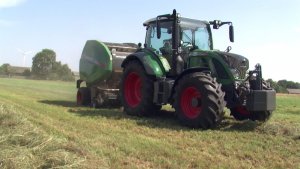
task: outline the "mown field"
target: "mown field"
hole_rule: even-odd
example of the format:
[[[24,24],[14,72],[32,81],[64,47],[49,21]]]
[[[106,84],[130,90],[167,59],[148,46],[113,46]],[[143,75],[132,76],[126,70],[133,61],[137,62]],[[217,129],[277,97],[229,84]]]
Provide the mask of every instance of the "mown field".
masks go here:
[[[158,116],[143,118],[128,116],[119,109],[97,109],[77,107],[75,103],[75,96],[76,92],[75,83],[25,80],[0,78],[0,168],[110,168],[114,169],[121,168],[168,168],[172,169],[181,168],[300,168],[300,96],[294,95],[277,95],[277,109],[270,120],[266,123],[262,124],[249,121],[237,122],[227,113],[222,125],[214,130],[194,130],[179,125],[173,113],[169,112],[161,112]]]

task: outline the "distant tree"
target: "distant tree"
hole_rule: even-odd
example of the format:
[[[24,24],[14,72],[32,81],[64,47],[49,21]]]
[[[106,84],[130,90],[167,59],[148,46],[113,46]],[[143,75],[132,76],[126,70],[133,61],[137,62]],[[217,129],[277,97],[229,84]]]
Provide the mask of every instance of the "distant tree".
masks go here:
[[[297,89],[300,89],[300,83],[297,82],[296,85],[297,83]]]
[[[287,80],[279,80],[277,83],[278,85],[284,88],[287,88]]]
[[[71,70],[68,66],[67,64],[63,64],[63,66],[61,62],[55,62],[55,65],[54,63],[52,71],[51,75],[52,73],[52,78],[55,78],[56,80],[71,81],[75,80],[74,74],[73,74]]]
[[[291,81],[287,81],[287,83],[286,88],[297,89],[299,88],[299,83],[298,83]]]
[[[53,50],[47,49],[43,49],[41,52],[37,53],[33,59],[32,68],[32,72],[31,72],[34,77],[40,79],[59,80],[70,81],[75,80],[75,78],[70,68],[65,63],[63,66],[61,62],[56,62],[56,54]]]
[[[11,68],[10,64],[6,63],[7,64],[3,64],[0,68],[0,73],[4,75],[10,76],[12,72],[12,68]]]
[[[28,69],[24,70],[25,71],[21,74],[26,77],[30,77],[31,75],[31,71]]]
[[[282,86],[284,88],[299,89],[300,89],[300,84],[297,82],[290,81],[284,80],[279,80],[277,84],[280,86]]]
[[[62,65],[61,76],[60,75],[61,79],[61,80],[66,81],[74,81],[75,79],[75,77],[73,73],[70,68],[69,68],[67,64],[63,64],[65,65]]]
[[[279,85],[278,84],[277,82],[272,80],[273,79],[269,79],[267,80],[266,80],[270,85],[273,89],[276,89],[274,90],[278,93],[286,93],[287,92],[286,89]]]
[[[278,82],[271,80],[273,79],[267,79],[269,80],[265,80],[271,85],[271,87],[275,89],[277,93],[285,93],[289,92],[287,90],[288,88],[293,89],[300,89],[300,83],[286,80],[279,80]]]
[[[0,68],[0,75],[4,75],[5,73],[4,74],[3,64]]]
[[[32,70],[32,75],[37,78],[40,79],[47,79],[50,73],[51,73],[52,67],[56,60],[56,54],[53,50],[47,49],[43,49],[42,51],[38,53],[33,57]]]

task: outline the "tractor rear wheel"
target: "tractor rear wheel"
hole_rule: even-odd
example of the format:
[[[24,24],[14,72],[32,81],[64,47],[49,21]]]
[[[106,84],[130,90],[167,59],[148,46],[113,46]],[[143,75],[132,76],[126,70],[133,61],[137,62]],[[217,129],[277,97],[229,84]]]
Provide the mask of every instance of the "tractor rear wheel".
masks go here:
[[[174,102],[174,107],[176,111],[179,121],[184,125],[194,128],[198,128],[200,127],[204,129],[213,128],[217,126],[221,121],[223,117],[224,113],[224,108],[226,104],[224,98],[225,93],[221,89],[221,84],[217,83],[216,79],[210,76],[212,75],[198,72],[187,75],[181,79],[175,89]]]
[[[90,104],[91,102],[91,92],[89,88],[85,87],[80,87],[77,92],[77,96],[76,98],[78,107],[79,106],[86,106]]]
[[[142,66],[139,61],[135,60],[128,63],[125,67],[125,69],[121,79],[120,88],[120,96],[121,102],[124,108],[124,110],[127,114],[132,115],[143,116],[147,116],[155,113],[159,107],[153,103],[154,89],[154,82],[152,77],[146,74],[145,70]]]

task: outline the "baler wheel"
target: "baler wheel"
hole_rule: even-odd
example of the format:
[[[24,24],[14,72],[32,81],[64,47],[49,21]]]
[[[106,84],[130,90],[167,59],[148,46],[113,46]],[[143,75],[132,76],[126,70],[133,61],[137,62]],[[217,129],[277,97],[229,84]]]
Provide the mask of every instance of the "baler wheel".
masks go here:
[[[77,96],[76,98],[78,107],[79,106],[86,106],[90,104],[91,102],[91,92],[89,88],[85,87],[80,87],[77,92]]]

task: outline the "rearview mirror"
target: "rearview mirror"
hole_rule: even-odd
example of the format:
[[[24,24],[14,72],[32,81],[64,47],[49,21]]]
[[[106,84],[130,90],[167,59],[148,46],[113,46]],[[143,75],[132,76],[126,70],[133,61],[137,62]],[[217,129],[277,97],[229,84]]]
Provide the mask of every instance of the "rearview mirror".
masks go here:
[[[229,37],[231,42],[234,42],[234,28],[231,24],[229,27]]]

